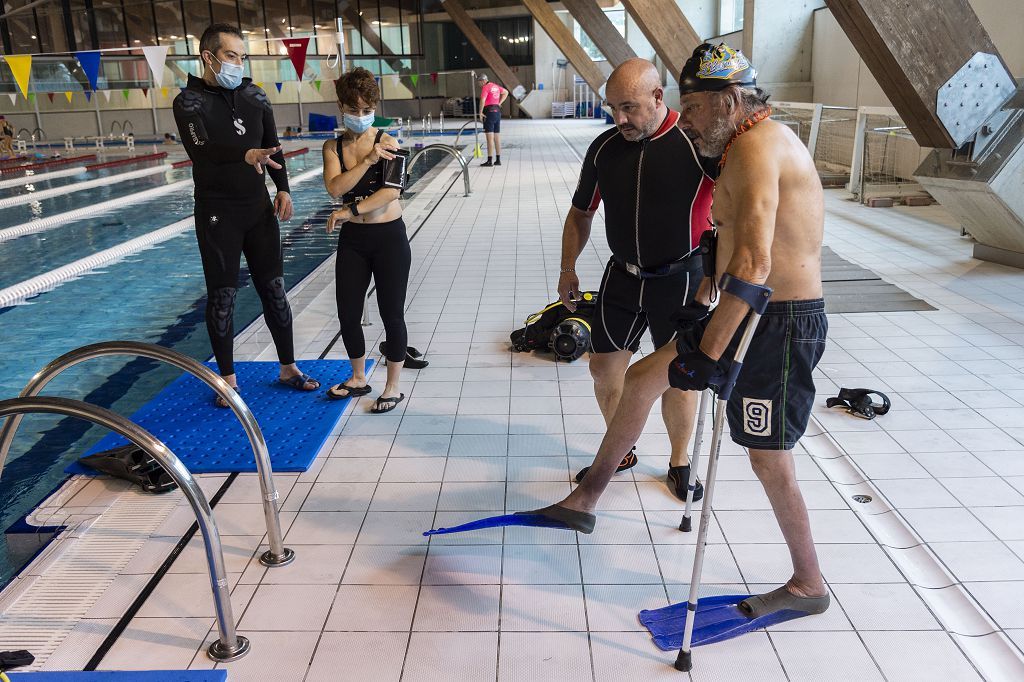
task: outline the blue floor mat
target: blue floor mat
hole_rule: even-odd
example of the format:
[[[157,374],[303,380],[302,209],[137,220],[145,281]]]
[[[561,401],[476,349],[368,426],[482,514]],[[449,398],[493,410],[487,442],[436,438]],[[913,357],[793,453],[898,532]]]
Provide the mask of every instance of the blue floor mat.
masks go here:
[[[324,395],[329,386],[343,382],[352,376],[351,364],[346,360],[301,361],[301,369],[322,383],[319,389],[307,392],[296,390],[277,382],[279,366],[277,362],[235,362],[242,397],[253,413],[267,442],[274,472],[302,472],[309,468],[352,398],[333,401]],[[191,473],[255,472],[256,468],[252,449],[238,419],[230,409],[215,407],[213,391],[204,383],[189,374],[184,374],[131,416],[132,420],[166,443]],[[91,454],[127,444],[119,435],[108,434],[86,454]],[[96,475],[94,471],[74,462],[65,469],[67,473]],[[372,368],[372,361],[367,361],[367,372]]]
[[[508,514],[483,518],[448,528],[441,528],[433,529],[423,532],[423,536],[428,536],[457,533],[496,527],[519,526],[527,526],[569,529],[566,524],[556,520],[537,515],[515,514]]]
[[[152,671],[68,671],[23,673],[13,672],[7,673],[12,682],[152,682],[227,682],[227,670],[216,670]]]
[[[737,605],[751,595],[722,595],[702,598],[698,600],[691,646],[710,644],[730,639],[751,631],[760,629],[808,615],[801,611],[787,610],[777,611],[754,619],[742,614]],[[678,650],[682,646],[687,608],[686,601],[654,610],[641,610],[638,616],[641,623],[649,630],[656,645],[663,651]]]

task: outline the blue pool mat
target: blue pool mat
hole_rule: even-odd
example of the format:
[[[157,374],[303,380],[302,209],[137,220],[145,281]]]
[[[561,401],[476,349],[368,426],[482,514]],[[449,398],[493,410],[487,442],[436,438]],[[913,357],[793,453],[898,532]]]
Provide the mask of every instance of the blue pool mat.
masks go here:
[[[498,527],[521,526],[544,527],[562,529],[570,529],[565,523],[539,515],[517,514],[509,514],[483,518],[448,528],[443,527],[423,532],[423,536],[428,536],[448,534]]]
[[[227,670],[219,669],[217,670],[138,671],[65,671],[20,673],[16,672],[7,673],[12,682],[227,682]]]
[[[279,367],[278,362],[235,362],[242,397],[253,413],[267,442],[274,472],[302,472],[307,471],[352,398],[333,401],[324,395],[328,386],[343,382],[352,376],[351,364],[346,360],[301,361],[300,369],[322,383],[319,389],[305,393],[277,382]],[[239,421],[231,409],[215,407],[213,389],[189,374],[184,374],[131,416],[132,420],[166,443],[191,473],[256,472],[252,449]],[[109,433],[86,454],[91,454],[127,444],[119,435]],[[65,469],[66,473],[96,475],[94,471],[74,462]],[[372,368],[372,361],[367,361],[367,372]]]
[[[711,644],[733,638],[743,634],[808,615],[805,611],[781,610],[756,618],[749,618],[736,605],[751,595],[723,595],[706,597],[698,600],[691,646]],[[686,601],[658,609],[639,611],[638,619],[649,630],[656,645],[663,651],[678,650],[682,646],[687,608]]]

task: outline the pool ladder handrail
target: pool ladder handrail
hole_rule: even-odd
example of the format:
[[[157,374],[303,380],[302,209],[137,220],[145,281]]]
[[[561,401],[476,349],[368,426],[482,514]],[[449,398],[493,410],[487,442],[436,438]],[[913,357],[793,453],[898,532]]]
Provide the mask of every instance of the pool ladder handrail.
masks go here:
[[[230,598],[230,590],[219,532],[209,503],[193,476],[172,451],[161,441],[132,421],[107,409],[77,400],[55,397],[22,397],[0,400],[0,419],[4,419],[5,425],[30,413],[56,414],[82,419],[107,428],[130,441],[158,462],[180,488],[194,511],[203,540],[216,612],[219,638],[208,647],[207,654],[213,660],[223,662],[235,660],[247,654],[251,646],[247,638],[237,634]]]
[[[224,399],[241,423],[252,447],[260,484],[269,549],[260,556],[259,563],[269,567],[282,566],[291,563],[295,557],[294,551],[283,546],[278,504],[279,494],[275,486],[267,443],[254,416],[237,391],[220,376],[199,362],[174,350],[153,344],[129,341],[111,341],[87,345],[71,351],[52,361],[32,377],[21,392],[19,398],[35,397],[53,379],[67,369],[89,359],[117,355],[127,355],[152,359],[172,365],[189,373],[210,386],[218,396]],[[21,419],[20,415],[5,421],[0,433],[0,476]]]
[[[461,137],[461,135],[467,126],[471,124],[475,124],[475,130],[481,127],[478,119],[474,118],[465,122],[458,130],[454,144],[455,147],[458,148]]]
[[[459,162],[463,175],[465,192],[464,196],[467,197],[471,196],[471,189],[469,175],[468,164],[465,159],[457,148],[453,146],[444,144],[429,144],[417,150],[410,156],[406,173],[411,175],[412,170],[417,160],[428,151],[435,150],[445,151]]]

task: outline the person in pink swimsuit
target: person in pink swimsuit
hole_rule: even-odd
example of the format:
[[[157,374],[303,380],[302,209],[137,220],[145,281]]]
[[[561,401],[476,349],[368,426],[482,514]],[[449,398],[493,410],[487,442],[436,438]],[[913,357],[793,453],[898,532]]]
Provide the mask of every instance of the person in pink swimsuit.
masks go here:
[[[483,121],[488,151],[487,162],[480,164],[484,167],[501,166],[500,130],[501,106],[507,98],[509,93],[506,89],[495,83],[490,83],[487,74],[480,74],[476,80],[481,89],[480,97],[481,109],[480,116]]]

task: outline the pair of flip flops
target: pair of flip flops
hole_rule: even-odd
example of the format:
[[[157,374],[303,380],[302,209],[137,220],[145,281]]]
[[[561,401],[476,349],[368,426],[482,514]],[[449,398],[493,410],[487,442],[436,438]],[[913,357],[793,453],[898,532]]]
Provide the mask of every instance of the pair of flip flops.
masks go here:
[[[171,491],[178,487],[171,477],[154,458],[134,444],[130,444],[81,458],[78,462],[96,471],[129,481],[138,485],[146,492],[159,494]]]
[[[368,385],[361,387],[355,387],[342,383],[328,389],[327,394],[328,398],[334,400],[341,400],[353,397],[361,397],[367,395],[372,391],[372,387]],[[376,414],[381,414],[389,412],[395,409],[399,403],[403,401],[405,397],[403,393],[396,397],[387,398],[380,397],[375,401],[374,406],[371,411]]]

